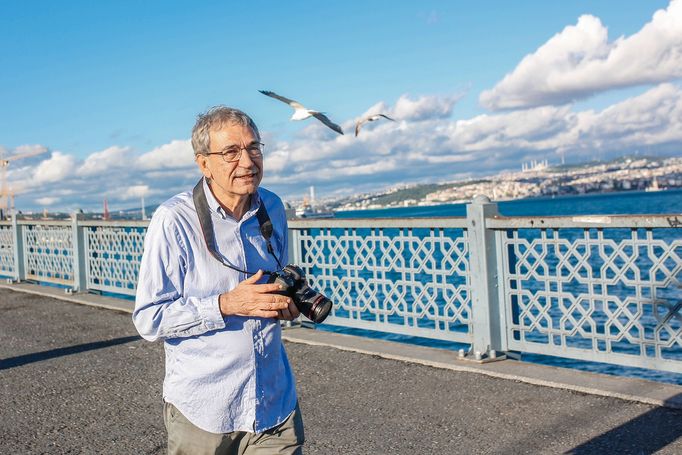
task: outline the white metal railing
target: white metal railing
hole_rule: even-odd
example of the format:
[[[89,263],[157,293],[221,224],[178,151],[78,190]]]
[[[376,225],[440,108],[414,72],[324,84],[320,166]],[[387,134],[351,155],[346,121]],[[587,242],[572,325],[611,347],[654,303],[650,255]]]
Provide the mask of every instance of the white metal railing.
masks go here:
[[[598,219],[561,217],[540,220],[542,228],[519,227],[497,232],[503,266],[501,283],[503,306],[507,310],[505,324],[508,349],[626,365],[682,372],[682,230],[671,228],[670,217],[598,217]],[[518,226],[522,220],[516,219],[513,223]],[[503,226],[505,220],[495,220]]]
[[[290,262],[302,265],[312,286],[336,302],[327,324],[466,343],[483,357],[494,351],[517,351],[682,372],[682,215],[542,217],[502,217],[494,204],[481,196],[468,206],[466,218],[293,220],[289,225]],[[64,285],[75,291],[101,291],[134,296],[147,222],[13,221],[0,223],[0,274],[15,280],[27,280]]]
[[[28,280],[65,286],[74,291],[104,291],[116,294],[134,295],[136,287],[140,261],[143,250],[143,242],[148,222],[115,222],[74,220],[70,221],[30,221],[13,219],[11,223],[0,221],[0,274],[22,281]]]
[[[312,286],[332,299],[335,303],[328,324],[468,343],[472,342],[472,322],[470,256],[466,219],[367,219],[290,221],[290,261],[303,267]]]
[[[472,352],[484,357],[492,351],[518,351],[682,373],[682,215],[590,216],[558,217],[502,217],[494,204],[481,196],[467,207],[467,218],[306,220],[290,222],[290,259],[305,268],[313,285],[336,302],[330,324],[471,343]]]

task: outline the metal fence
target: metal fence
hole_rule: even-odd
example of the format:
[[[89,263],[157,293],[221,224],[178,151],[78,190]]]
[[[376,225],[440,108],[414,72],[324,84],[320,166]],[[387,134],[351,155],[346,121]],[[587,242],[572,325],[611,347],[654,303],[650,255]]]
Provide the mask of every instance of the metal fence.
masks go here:
[[[18,281],[34,281],[42,283],[62,285],[71,291],[101,291],[134,296],[143,248],[143,242],[148,222],[133,222],[84,221],[76,219],[69,221],[26,221],[13,218],[12,222],[0,222],[0,274]]]
[[[290,221],[289,237],[290,261],[305,268],[311,285],[336,302],[327,324],[470,344],[472,353],[484,358],[492,352],[518,351],[682,373],[682,215],[543,217],[502,217],[497,211],[497,206],[481,196],[468,206],[466,217],[417,219],[338,219]],[[65,285],[76,291],[94,290],[134,296],[147,222],[32,222],[0,222],[0,274],[16,279]]]
[[[329,324],[467,343],[472,343],[472,285],[470,244],[465,219],[341,219],[298,221],[290,222],[290,261],[302,266],[306,272],[311,286],[328,296],[336,303],[328,320]]]

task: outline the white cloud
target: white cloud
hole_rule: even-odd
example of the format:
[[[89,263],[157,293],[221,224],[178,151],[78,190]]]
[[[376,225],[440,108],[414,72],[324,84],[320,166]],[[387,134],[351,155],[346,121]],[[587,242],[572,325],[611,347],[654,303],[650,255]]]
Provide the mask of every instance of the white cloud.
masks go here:
[[[266,153],[265,156],[264,166],[265,172],[272,172],[276,173],[281,172],[286,169],[289,164],[290,157],[290,153],[288,149],[288,144],[281,144],[281,148],[279,148],[270,153]]]
[[[174,140],[169,143],[158,147],[146,153],[139,157],[136,164],[140,169],[147,170],[155,170],[169,168],[183,168],[195,166],[194,161],[194,155],[190,140]]]
[[[79,160],[75,156],[57,151],[43,159],[44,155],[40,155],[28,160],[18,161],[9,167],[8,178],[10,187],[17,195],[17,204],[36,204],[38,199],[44,202],[54,198],[53,207],[58,209],[57,204],[61,204],[66,211],[78,208],[101,208],[101,200],[106,196],[111,203],[121,202],[143,196],[157,196],[164,199],[173,195],[178,187],[184,187],[198,178],[199,173],[173,167],[167,168],[162,164],[158,164],[158,170],[147,170],[153,164],[153,157],[164,152],[173,153],[183,141],[174,141],[156,148],[148,153],[136,156],[132,148],[115,145],[103,150],[92,153],[83,160]],[[43,146],[30,146],[36,150]],[[197,168],[191,161],[191,167]],[[27,151],[29,147],[21,147]]]
[[[588,97],[596,93],[615,88],[658,83],[682,77],[682,0],[672,0],[667,9],[657,11],[650,22],[635,34],[609,42],[607,29],[598,18],[590,15],[581,16],[576,25],[567,27],[544,44],[534,53],[526,56],[511,73],[507,74],[493,89],[481,92],[480,101],[483,106],[492,109],[514,109],[553,104],[563,104]]]
[[[60,198],[54,197],[43,197],[41,198],[35,199],[35,201],[38,205],[45,206],[50,206],[60,201]]]
[[[547,106],[483,115],[457,120],[437,115],[419,121],[377,122],[356,138],[351,135],[299,135],[292,141],[279,141],[273,136],[265,156],[263,185],[285,197],[301,197],[309,185],[316,185],[319,195],[343,192],[360,192],[401,183],[442,181],[520,167],[521,162],[533,159],[547,159],[557,164],[559,151],[574,162],[620,155],[637,150],[682,152],[682,87],[665,82],[642,94],[620,102],[600,111],[588,110],[576,111],[574,106]],[[10,167],[11,187],[18,191],[17,208],[41,208],[46,204],[34,205],[55,198],[52,207],[65,209],[88,208],[100,210],[102,198],[107,197],[111,206],[124,208],[143,195],[148,203],[161,202],[179,192],[191,189],[200,174],[193,161],[168,165],[156,161],[181,152],[188,141],[174,141],[137,156],[134,151],[117,145],[94,153],[81,162],[71,155],[55,152],[36,166]],[[393,113],[397,105],[378,103],[371,108]],[[447,105],[451,98],[446,96],[446,101],[434,100],[433,105]],[[111,166],[117,166],[122,161],[128,165],[113,172]]]
[[[183,178],[190,178],[196,180],[202,175],[199,170],[196,166],[189,170],[185,169],[175,170],[171,170],[147,171],[144,173],[144,177],[149,179],[158,180],[177,180]]]
[[[578,117],[579,138],[575,141],[575,147],[605,150],[630,150],[634,148],[645,148],[652,145],[677,144],[678,153],[682,151],[682,89],[672,84],[662,84],[639,96],[628,99],[614,105],[598,113],[587,111],[580,113]]]
[[[298,194],[301,188],[311,184],[317,185],[320,194],[341,188],[388,185],[406,181],[430,181],[453,178],[457,175],[483,173],[519,167],[521,162],[531,159],[548,159],[555,164],[559,159],[557,153],[561,152],[577,160],[588,160],[598,157],[618,156],[635,150],[677,144],[682,151],[682,90],[674,84],[661,84],[638,96],[624,101],[602,111],[575,111],[569,106],[546,106],[491,115],[481,115],[468,119],[454,121],[445,117],[416,122],[401,122],[400,128],[376,128],[369,134],[349,141],[335,138],[326,141],[301,139],[279,146],[276,165],[269,169],[270,156],[266,156],[264,185],[286,194]],[[382,109],[391,109],[383,104]]]
[[[404,95],[399,98],[390,113],[396,120],[416,121],[443,118],[448,118],[452,114],[452,110],[457,101],[461,98],[461,94],[441,97],[433,96],[422,96],[416,99],[410,99],[408,95]]]
[[[129,167],[130,163],[129,154],[131,149],[127,147],[112,146],[102,151],[93,153],[87,157],[81,166],[76,171],[77,175],[83,176],[87,176],[110,173],[119,172],[118,168]]]
[[[72,174],[76,165],[76,161],[74,157],[58,151],[52,153],[50,158],[41,162],[34,171],[32,180],[38,184],[45,183],[58,182],[62,181]]]
[[[150,192],[150,189],[148,185],[135,185],[127,188],[121,197],[121,198],[125,200],[143,197],[147,196]]]
[[[26,144],[18,146],[14,149],[13,154],[17,155],[22,154],[32,155],[44,153],[48,151],[48,148],[42,145],[38,144]]]

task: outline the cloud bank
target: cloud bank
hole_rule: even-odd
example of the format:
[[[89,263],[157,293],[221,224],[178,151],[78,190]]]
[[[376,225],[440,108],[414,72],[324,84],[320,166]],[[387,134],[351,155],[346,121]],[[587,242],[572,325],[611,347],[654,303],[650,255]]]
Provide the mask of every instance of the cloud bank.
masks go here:
[[[266,149],[264,186],[274,190],[286,198],[300,198],[310,185],[316,185],[318,194],[349,193],[370,190],[404,182],[433,182],[520,167],[522,162],[532,159],[546,159],[557,164],[560,152],[570,161],[586,161],[598,156],[605,158],[639,150],[645,153],[659,150],[675,153],[682,151],[682,87],[664,82],[638,96],[627,99],[600,111],[587,110],[575,111],[569,106],[545,106],[456,120],[442,115],[444,105],[449,103],[448,99],[430,98],[434,104],[429,106],[418,98],[401,97],[394,105],[383,104],[380,108],[394,114],[402,105],[417,106],[418,120],[370,124],[358,137],[336,136],[321,139],[314,132],[291,141],[275,141]],[[188,190],[200,176],[187,140],[175,140],[136,156],[129,148],[117,146],[93,153],[82,161],[61,151],[54,151],[36,166],[10,168],[10,180],[19,194],[17,206],[98,209],[106,196],[112,209],[134,207],[141,196],[148,202],[160,202],[180,191]]]
[[[673,0],[666,9],[657,11],[650,22],[635,34],[609,41],[607,29],[596,16],[584,15],[579,18],[576,25],[567,26],[533,53],[523,58],[516,68],[491,89],[482,92],[478,101],[485,107],[492,110],[525,108],[569,103],[611,89],[659,83],[682,77],[682,0]]]

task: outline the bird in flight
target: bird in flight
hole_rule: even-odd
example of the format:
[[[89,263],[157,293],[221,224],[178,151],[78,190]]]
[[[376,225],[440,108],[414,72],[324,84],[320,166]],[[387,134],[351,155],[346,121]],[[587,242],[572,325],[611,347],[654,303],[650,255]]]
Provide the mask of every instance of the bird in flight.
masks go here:
[[[313,116],[329,128],[342,135],[344,134],[340,126],[332,122],[327,116],[320,112],[308,109],[296,101],[284,97],[270,91],[262,90],[258,90],[263,94],[281,101],[291,106],[294,110],[291,120],[303,120]]]
[[[391,121],[395,121],[394,119],[384,114],[373,114],[375,115],[370,115],[356,122],[355,131],[355,136],[357,137],[361,128],[364,123],[370,122],[378,120],[383,117],[384,118]]]

